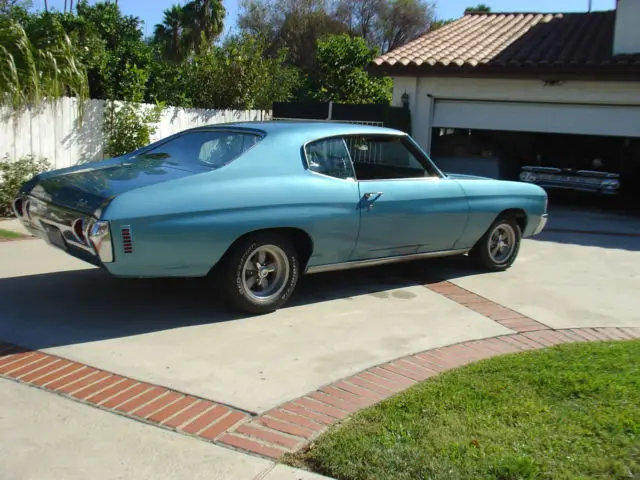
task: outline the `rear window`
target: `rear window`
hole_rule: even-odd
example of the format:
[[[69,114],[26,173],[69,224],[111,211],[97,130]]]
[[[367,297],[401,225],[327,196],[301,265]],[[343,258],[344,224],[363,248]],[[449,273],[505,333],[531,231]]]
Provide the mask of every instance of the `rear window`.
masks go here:
[[[168,141],[137,156],[138,159],[161,159],[170,164],[181,165],[197,165],[209,167],[213,169],[220,168],[234,160],[261,140],[258,134],[224,131],[200,131],[185,134]]]

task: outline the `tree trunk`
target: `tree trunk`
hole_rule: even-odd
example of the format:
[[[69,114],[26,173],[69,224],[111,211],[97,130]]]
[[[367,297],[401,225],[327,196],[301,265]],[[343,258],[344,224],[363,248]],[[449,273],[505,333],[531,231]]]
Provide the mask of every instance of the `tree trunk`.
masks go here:
[[[67,9],[67,0],[65,0],[64,3],[63,13],[66,13]]]
[[[48,12],[48,0],[44,0],[45,13],[46,12]]]
[[[73,11],[73,0],[70,0],[70,5],[69,12],[72,13]]]

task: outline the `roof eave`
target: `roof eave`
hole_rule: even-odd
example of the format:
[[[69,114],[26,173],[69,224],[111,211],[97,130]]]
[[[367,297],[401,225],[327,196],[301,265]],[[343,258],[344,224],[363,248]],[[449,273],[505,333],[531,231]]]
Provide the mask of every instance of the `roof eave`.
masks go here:
[[[584,66],[532,66],[528,67],[514,66],[465,66],[399,65],[384,65],[371,64],[368,68],[369,73],[375,76],[408,77],[433,77],[492,78],[533,79],[618,81],[640,81],[640,64],[630,65]]]

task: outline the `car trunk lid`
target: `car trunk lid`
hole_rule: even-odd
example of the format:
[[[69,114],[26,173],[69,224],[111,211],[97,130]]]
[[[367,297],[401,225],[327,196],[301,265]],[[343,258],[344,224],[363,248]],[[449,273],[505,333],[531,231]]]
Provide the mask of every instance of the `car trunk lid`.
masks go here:
[[[205,166],[191,165],[177,165],[169,162],[162,158],[151,158],[147,156],[133,159],[112,159],[87,165],[86,167],[75,167],[55,172],[45,173],[33,179],[31,194],[40,199],[70,209],[90,214],[94,212],[115,196],[131,190],[204,172],[211,170]]]

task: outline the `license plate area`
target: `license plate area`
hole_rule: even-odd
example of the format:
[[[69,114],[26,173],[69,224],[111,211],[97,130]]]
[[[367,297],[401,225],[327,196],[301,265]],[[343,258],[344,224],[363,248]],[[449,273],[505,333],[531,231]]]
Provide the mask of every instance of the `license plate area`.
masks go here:
[[[42,222],[47,238],[48,242],[52,245],[61,249],[66,250],[67,248],[67,244],[60,229],[52,225]]]

